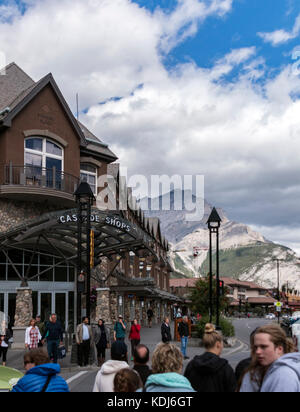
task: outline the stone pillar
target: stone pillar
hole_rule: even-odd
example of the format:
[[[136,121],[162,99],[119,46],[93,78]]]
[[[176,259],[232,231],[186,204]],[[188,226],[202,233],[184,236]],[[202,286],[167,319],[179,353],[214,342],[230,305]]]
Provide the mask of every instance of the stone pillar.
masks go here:
[[[13,331],[14,342],[12,348],[15,349],[23,349],[25,346],[25,332],[27,327],[29,327],[30,321],[32,319],[33,315],[32,290],[27,287],[21,287],[17,289],[15,319]]]
[[[99,319],[103,319],[107,325],[111,325],[112,323],[111,319],[110,306],[110,288],[98,288],[96,289],[97,293],[97,297],[96,316],[96,321],[97,323]]]

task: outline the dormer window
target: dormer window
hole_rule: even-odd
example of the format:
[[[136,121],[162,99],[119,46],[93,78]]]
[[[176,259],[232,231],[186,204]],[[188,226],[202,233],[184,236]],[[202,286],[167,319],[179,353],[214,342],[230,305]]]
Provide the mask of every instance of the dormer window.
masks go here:
[[[80,168],[80,177],[81,181],[83,181],[87,182],[90,186],[95,196],[97,196],[97,167],[93,165],[85,163],[81,163]]]

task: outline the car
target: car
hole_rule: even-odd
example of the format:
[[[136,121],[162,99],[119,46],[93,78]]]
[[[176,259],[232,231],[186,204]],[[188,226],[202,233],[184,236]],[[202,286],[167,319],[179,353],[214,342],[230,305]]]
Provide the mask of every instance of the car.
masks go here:
[[[24,376],[21,372],[15,369],[7,367],[1,366],[0,367],[0,392],[10,392],[12,389],[14,385],[16,385],[19,380],[20,379]]]
[[[271,313],[267,315],[266,316],[265,318],[269,320],[273,320],[277,318],[276,317],[274,314]]]

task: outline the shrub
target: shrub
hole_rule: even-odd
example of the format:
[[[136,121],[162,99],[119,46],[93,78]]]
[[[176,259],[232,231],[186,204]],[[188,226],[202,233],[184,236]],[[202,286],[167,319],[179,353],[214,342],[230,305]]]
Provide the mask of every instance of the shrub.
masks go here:
[[[233,325],[228,319],[220,317],[220,326],[223,336],[228,338],[230,337],[234,337],[235,335],[235,330]],[[196,327],[197,332],[197,336],[202,339],[204,334],[205,326],[209,321],[209,316],[204,316],[201,320],[197,322]],[[215,325],[216,320],[217,319],[213,318],[213,322]]]

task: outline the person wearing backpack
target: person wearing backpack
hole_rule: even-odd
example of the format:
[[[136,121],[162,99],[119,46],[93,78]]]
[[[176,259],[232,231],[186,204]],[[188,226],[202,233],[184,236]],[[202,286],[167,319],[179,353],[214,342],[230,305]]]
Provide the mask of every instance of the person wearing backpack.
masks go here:
[[[51,364],[47,352],[41,348],[33,349],[25,353],[24,358],[24,366],[26,373],[23,378],[20,379],[17,384],[13,387],[12,392],[35,393],[41,392],[66,393],[70,392],[66,381],[60,376],[58,376],[61,371],[59,364]]]

